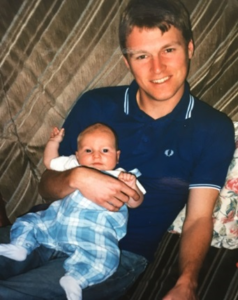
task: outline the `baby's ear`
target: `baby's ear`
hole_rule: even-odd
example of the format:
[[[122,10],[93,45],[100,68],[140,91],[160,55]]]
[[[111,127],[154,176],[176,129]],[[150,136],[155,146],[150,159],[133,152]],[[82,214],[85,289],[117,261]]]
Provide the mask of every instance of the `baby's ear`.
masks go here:
[[[117,150],[117,163],[119,163],[119,160],[121,151],[119,150]]]
[[[79,162],[79,154],[77,150],[75,153],[75,155],[78,162]]]

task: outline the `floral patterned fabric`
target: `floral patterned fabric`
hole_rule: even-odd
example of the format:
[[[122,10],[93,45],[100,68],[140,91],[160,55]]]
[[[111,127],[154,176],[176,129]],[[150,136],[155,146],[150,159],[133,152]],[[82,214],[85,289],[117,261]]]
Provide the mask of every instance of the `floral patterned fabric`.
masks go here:
[[[219,248],[225,247],[223,248],[233,249],[238,248],[238,122],[234,122],[236,147],[233,158],[229,167],[224,187],[221,190],[214,209],[213,216],[214,224],[213,237],[211,245]],[[182,211],[178,215],[172,225],[170,226],[169,231],[173,233],[181,233],[183,224],[185,217],[185,206]]]

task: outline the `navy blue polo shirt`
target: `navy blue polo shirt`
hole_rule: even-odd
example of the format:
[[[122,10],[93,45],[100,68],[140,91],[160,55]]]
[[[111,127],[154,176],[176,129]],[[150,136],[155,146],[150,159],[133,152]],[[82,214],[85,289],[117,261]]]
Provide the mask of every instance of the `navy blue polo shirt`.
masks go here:
[[[118,167],[122,167],[127,170],[138,168],[142,174],[139,180],[145,188],[147,192],[141,206],[135,209],[129,209],[128,233],[120,242],[120,248],[137,253],[151,259],[162,236],[186,202],[190,188],[208,187],[218,189],[222,187],[235,148],[234,143],[234,131],[232,122],[227,116],[194,97],[190,93],[188,84],[186,82],[184,95],[171,113],[159,119],[155,120],[139,109],[136,100],[137,84],[134,80],[130,86],[122,86],[102,88],[89,91],[79,98],[63,125],[65,129],[65,137],[60,146],[60,155],[71,155],[77,150],[77,135],[88,126],[97,122],[102,122],[112,127],[117,132],[121,154]]]

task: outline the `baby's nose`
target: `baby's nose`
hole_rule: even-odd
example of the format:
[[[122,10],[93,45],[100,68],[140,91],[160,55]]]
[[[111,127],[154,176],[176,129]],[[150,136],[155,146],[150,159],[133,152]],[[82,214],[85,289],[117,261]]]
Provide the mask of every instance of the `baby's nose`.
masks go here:
[[[94,157],[99,157],[100,156],[100,152],[98,151],[94,151],[93,154]]]

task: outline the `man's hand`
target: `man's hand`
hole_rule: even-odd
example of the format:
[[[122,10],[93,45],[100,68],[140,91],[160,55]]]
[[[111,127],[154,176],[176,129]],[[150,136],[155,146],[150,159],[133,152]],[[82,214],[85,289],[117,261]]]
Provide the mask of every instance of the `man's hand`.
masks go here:
[[[97,170],[85,167],[77,168],[80,175],[72,177],[71,186],[80,190],[83,195],[87,198],[91,200],[95,203],[111,211],[118,211],[122,205],[128,202],[130,198],[137,200],[139,200],[140,196],[136,190],[130,187],[125,183],[118,179],[108,175],[104,174]]]
[[[198,300],[197,295],[196,297],[195,289],[186,285],[180,284],[176,284],[162,300]]]

